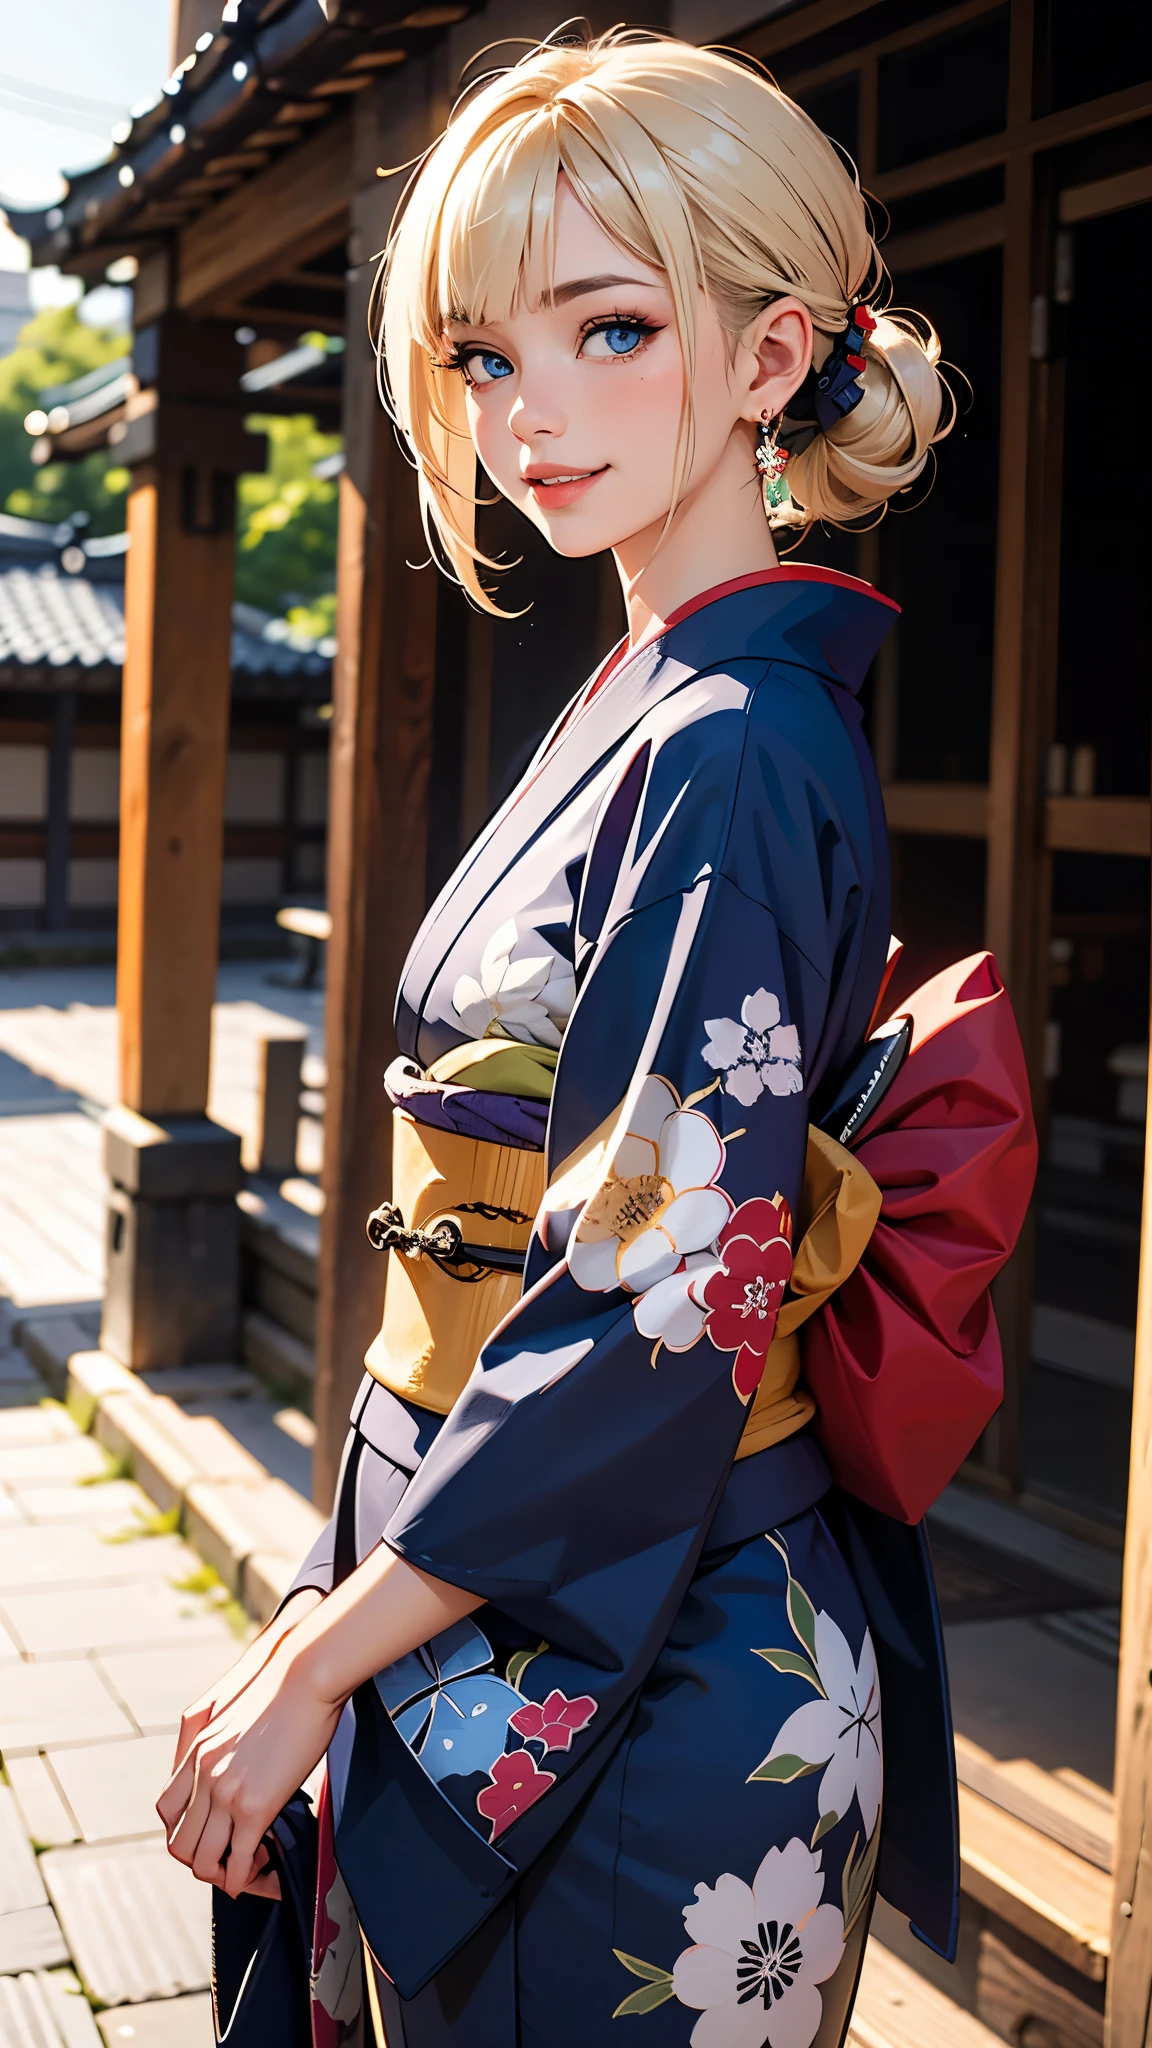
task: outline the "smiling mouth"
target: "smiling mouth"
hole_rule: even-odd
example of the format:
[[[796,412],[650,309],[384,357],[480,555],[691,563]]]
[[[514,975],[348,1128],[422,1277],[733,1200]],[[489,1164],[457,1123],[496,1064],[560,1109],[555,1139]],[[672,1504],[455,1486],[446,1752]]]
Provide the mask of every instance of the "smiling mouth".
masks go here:
[[[556,497],[573,493],[588,485],[606,472],[609,465],[605,464],[594,470],[545,476],[526,476],[525,481],[531,491],[541,498]]]

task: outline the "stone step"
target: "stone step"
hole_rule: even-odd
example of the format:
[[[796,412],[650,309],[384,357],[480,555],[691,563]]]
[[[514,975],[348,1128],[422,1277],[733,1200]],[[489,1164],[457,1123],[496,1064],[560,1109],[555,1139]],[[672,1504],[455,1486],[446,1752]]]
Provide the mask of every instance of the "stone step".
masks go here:
[[[48,1850],[38,1861],[79,1975],[91,2000],[101,2005],[113,2006],[169,1998],[208,1987],[209,1975],[211,1892],[169,1856],[163,1841],[79,1847]]]
[[[315,1355],[310,1345],[259,1308],[244,1312],[242,1319],[241,1347],[245,1363],[267,1384],[310,1404],[314,1393],[315,1375]]]
[[[16,1975],[0,1976],[0,2048],[103,2048],[92,2013],[70,1970],[25,1970]]]

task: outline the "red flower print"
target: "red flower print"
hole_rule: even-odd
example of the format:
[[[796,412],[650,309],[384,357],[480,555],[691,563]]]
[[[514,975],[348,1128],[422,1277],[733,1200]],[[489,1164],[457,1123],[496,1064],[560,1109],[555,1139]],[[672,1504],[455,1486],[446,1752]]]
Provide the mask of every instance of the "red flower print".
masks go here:
[[[701,1303],[709,1312],[705,1328],[716,1349],[737,1352],[732,1373],[738,1397],[747,1402],[759,1385],[792,1266],[790,1210],[785,1202],[753,1198],[739,1206],[721,1233],[717,1245],[720,1267],[712,1272],[702,1290]]]
[[[554,1689],[542,1704],[530,1701],[509,1717],[509,1725],[527,1740],[540,1740],[546,1750],[570,1750],[572,1736],[585,1728],[598,1709],[598,1703],[588,1695],[569,1700],[559,1689]]]
[[[481,1815],[492,1822],[493,1841],[555,1783],[555,1774],[539,1770],[529,1753],[524,1749],[497,1757],[490,1773],[491,1783],[477,1794],[477,1808]]]

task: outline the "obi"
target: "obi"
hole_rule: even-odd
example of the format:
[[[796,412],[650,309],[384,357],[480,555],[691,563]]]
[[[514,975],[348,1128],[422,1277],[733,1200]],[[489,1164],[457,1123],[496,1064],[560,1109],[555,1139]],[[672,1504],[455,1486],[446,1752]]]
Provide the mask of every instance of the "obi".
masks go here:
[[[364,1360],[370,1374],[397,1395],[423,1408],[446,1415],[458,1398],[487,1339],[520,1297],[525,1256],[546,1185],[544,1152],[427,1123],[438,1067],[426,1077],[388,1072],[394,1100],[392,1200],[373,1212],[367,1231],[376,1247],[390,1250],[382,1325]],[[793,1434],[812,1419],[815,1402],[801,1383],[800,1328],[852,1271],[864,1252],[880,1211],[881,1193],[865,1168],[843,1147],[816,1127],[810,1128],[796,1249],[789,1292],[736,1455],[746,1457]],[[473,1106],[472,1082],[496,1079],[490,1057],[482,1067],[460,1064],[465,1047],[452,1057],[460,1126]],[[489,1102],[481,1129],[499,1118],[503,1105]],[[452,1088],[443,1088],[433,1113],[441,1114],[446,1093],[452,1107]]]

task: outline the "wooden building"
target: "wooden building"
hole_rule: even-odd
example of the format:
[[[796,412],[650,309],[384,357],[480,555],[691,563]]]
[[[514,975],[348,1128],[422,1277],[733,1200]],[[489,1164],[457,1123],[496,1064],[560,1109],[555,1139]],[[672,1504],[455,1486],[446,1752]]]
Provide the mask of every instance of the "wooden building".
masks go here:
[[[26,957],[38,934],[72,935],[72,951],[115,927],[119,845],[121,676],[123,658],[126,534],[90,539],[83,532],[0,514],[0,942]],[[332,648],[250,605],[232,604],[230,719],[225,777],[221,923],[232,944],[268,935],[278,905],[323,896]]]
[[[966,1892],[988,1916],[983,2008],[1006,2039],[1080,2048],[1103,2038],[1107,1951],[1112,2048],[1145,2043],[1152,1961],[1150,1737],[1152,1294],[1137,1313],[1148,1034],[1150,813],[1146,593],[1140,534],[1147,441],[1148,228],[1152,204],[1152,11],[1143,0],[839,0],[678,0],[643,9],[647,21],[754,53],[855,159],[885,232],[895,300],[931,317],[955,366],[961,416],[911,519],[898,506],[874,533],[810,536],[803,555],[871,577],[905,608],[868,684],[868,717],[892,826],[898,931],[914,978],[986,942],[994,948],[1021,1020],[1045,1150],[1030,1229],[998,1292],[1009,1380],[1005,1405],[964,1475],[970,1493],[1115,1554],[1127,1543],[1117,1849],[1090,1854],[1071,1820],[1057,1838],[1081,1873],[1053,1906],[1034,1870],[989,1876],[1009,1837],[991,1833],[966,1866]],[[222,851],[233,482],[247,464],[240,375],[311,328],[344,334],[341,508],[329,854],[328,1106],[317,1344],[318,1496],[329,1494],[350,1394],[379,1306],[381,1279],[362,1221],[386,1191],[390,1123],[382,1088],[398,968],[424,905],[552,715],[618,631],[619,599],[604,563],[562,564],[498,508],[486,516],[485,545],[524,557],[504,588],[528,615],[493,625],[427,569],[410,473],[379,407],[367,330],[368,292],[402,174],[443,123],[464,61],[499,37],[547,33],[559,11],[528,0],[425,6],[369,0],[240,0],[221,24],[208,0],[178,0],[172,74],[108,159],[45,215],[13,217],[36,255],[96,282],[111,263],[136,258],[136,384],[117,423],[130,492],[122,816],[121,973],[125,1102],[148,1115],[203,1112]],[[970,1797],[1020,1820],[1022,1794],[998,1784]]]

